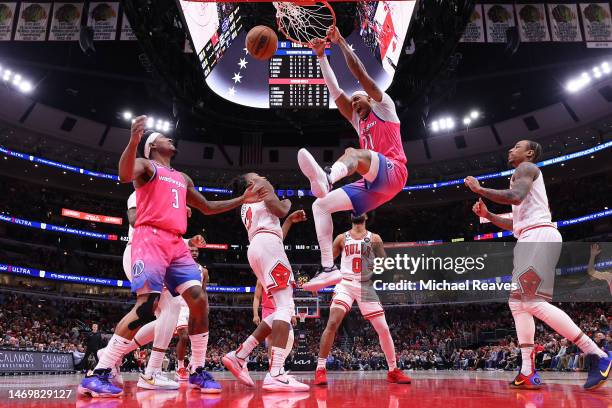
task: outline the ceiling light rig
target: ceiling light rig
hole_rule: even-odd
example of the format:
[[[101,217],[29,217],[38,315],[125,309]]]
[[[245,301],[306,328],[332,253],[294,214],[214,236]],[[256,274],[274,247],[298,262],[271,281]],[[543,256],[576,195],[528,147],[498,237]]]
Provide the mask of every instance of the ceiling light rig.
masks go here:
[[[26,79],[22,74],[15,71],[9,68],[0,65],[0,81],[6,85],[14,88],[25,94],[29,93],[33,90],[33,86],[30,80]]]
[[[612,62],[604,61],[599,65],[595,66],[589,71],[584,71],[578,76],[569,80],[566,84],[565,88],[567,92],[571,93],[575,93],[580,91],[586,87],[593,82],[598,81],[610,76],[612,72]]]
[[[172,124],[170,121],[158,118],[151,115],[147,115],[147,120],[145,124],[145,128],[153,130],[164,132],[170,132],[172,128]],[[123,119],[132,123],[135,121],[135,117],[131,111],[126,110],[122,114]]]
[[[430,128],[433,133],[437,133],[445,131],[448,132],[453,131],[456,127],[456,119],[452,116],[449,115],[435,120],[430,124]],[[474,122],[478,120],[481,116],[480,111],[474,109],[464,116],[462,121],[463,125],[467,128],[471,127]]]

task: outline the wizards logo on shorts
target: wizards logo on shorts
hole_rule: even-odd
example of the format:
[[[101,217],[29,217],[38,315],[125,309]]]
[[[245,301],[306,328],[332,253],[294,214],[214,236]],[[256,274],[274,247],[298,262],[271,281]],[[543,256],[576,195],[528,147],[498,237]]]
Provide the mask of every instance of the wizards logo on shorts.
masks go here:
[[[387,168],[388,171],[392,170],[394,167],[394,165],[392,161],[388,160],[386,160],[386,164]]]
[[[141,260],[137,260],[134,264],[132,268],[132,277],[135,278],[141,275],[144,271],[145,265],[143,261]]]

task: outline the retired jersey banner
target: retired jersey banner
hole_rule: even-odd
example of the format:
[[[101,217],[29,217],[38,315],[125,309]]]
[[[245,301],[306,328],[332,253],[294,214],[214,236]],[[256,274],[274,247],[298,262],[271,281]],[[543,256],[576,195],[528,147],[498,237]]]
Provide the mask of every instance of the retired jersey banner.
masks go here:
[[[104,215],[92,214],[74,210],[62,208],[61,215],[64,216],[89,221],[103,223],[113,224],[118,225],[122,225],[123,219],[119,217],[107,216]]]
[[[483,9],[481,4],[476,4],[473,12],[467,24],[463,35],[460,41],[470,43],[485,43],[484,23],[483,14]]]
[[[578,9],[576,4],[547,4],[552,34],[552,40],[556,42],[582,42],[582,34],[578,17]]]
[[[546,18],[546,12],[544,4],[516,4],[516,12],[518,20],[519,35],[522,42],[543,42],[550,41],[550,35],[548,30],[548,26]]]
[[[89,4],[88,21],[88,26],[92,27],[94,31],[94,40],[115,40],[116,38],[117,25],[119,2],[93,2]]]
[[[7,41],[11,40],[12,31],[16,8],[16,3],[0,3],[0,41]]]
[[[49,37],[49,41],[74,41],[78,40],[80,31],[80,26],[83,8],[83,3],[61,3],[55,2],[53,8],[53,15]]]
[[[609,3],[583,3],[585,4],[580,4],[586,41],[594,44],[588,44],[589,47],[612,47],[612,23]]]
[[[121,41],[136,41],[137,39],[132,28],[126,15],[124,11],[122,18],[122,22],[120,38]]]
[[[45,41],[47,31],[48,19],[50,11],[51,3],[28,3],[24,2],[20,4],[20,12],[15,37],[15,41]]]
[[[492,43],[506,43],[507,32],[508,28],[515,26],[514,12],[514,8],[512,4],[485,4],[484,9],[486,18],[487,38],[487,42]]]

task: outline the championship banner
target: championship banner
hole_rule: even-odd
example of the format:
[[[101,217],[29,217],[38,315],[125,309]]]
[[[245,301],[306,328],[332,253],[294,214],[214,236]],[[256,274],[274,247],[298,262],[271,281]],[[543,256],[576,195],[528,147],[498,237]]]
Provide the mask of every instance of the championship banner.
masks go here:
[[[122,24],[121,28],[120,41],[136,41],[137,39],[125,13],[123,13],[122,18]]]
[[[47,31],[48,19],[50,11],[51,3],[27,3],[25,2],[20,4],[20,12],[15,37],[15,41],[45,41]]]
[[[547,5],[552,34],[552,40],[556,42],[582,42],[582,33],[579,25],[577,4],[549,4]]]
[[[61,213],[62,216],[70,217],[93,222],[113,224],[118,225],[122,225],[123,219],[119,217],[115,217],[88,213],[78,211],[64,208],[62,208]]]
[[[473,43],[484,43],[485,41],[484,25],[483,14],[483,9],[481,4],[476,4],[473,12],[467,24],[463,35],[460,42]]]
[[[585,35],[585,39],[589,48],[608,48],[612,47],[612,23],[609,3],[586,3],[584,4],[580,4]]]
[[[485,4],[484,7],[486,19],[487,37],[487,42],[492,43],[506,43],[506,33],[509,27],[515,27],[514,8],[512,4]]]
[[[92,27],[94,31],[94,40],[98,41],[103,40],[115,40],[116,36],[119,2],[93,2],[89,4],[88,21],[88,26]]]
[[[518,19],[518,25],[520,38],[522,42],[543,42],[550,41],[550,35],[548,29],[544,4],[516,4],[516,12]]]
[[[76,41],[79,39],[80,25],[83,9],[83,3],[59,3],[55,2],[53,6],[53,15],[49,37],[49,41]]]
[[[0,3],[0,41],[8,41],[11,39],[13,23],[15,14],[16,7],[16,3]]]
[[[31,372],[39,372],[50,371],[54,372],[63,371],[74,371],[74,364],[73,355],[70,353],[46,352],[26,351],[16,350],[0,349],[0,373]]]

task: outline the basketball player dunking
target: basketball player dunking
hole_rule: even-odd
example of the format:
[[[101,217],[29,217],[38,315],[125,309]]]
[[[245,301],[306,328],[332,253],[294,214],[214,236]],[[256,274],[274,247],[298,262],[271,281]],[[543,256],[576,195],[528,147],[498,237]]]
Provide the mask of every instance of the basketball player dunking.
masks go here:
[[[242,196],[226,201],[209,201],[195,190],[193,182],[188,176],[170,167],[171,161],[177,151],[172,140],[159,133],[152,133],[143,139],[146,116],[140,116],[133,122],[130,140],[119,161],[119,177],[121,182],[133,182],[137,196],[137,214],[132,245],[132,291],[138,295],[134,307],[118,324],[105,352],[93,372],[85,377],[79,386],[79,393],[87,395],[113,397],[122,395],[122,389],[112,384],[109,379],[111,370],[122,356],[139,328],[153,320],[164,284],[173,295],[181,295],[188,304],[190,311],[189,331],[192,348],[192,361],[189,385],[206,393],[219,393],[221,387],[204,368],[208,336],[208,301],[201,284],[200,273],[182,238],[187,226],[187,204],[207,215],[225,212],[245,203],[259,201],[259,194],[251,187],[247,188]],[[145,158],[135,158],[138,149]]]
[[[291,266],[284,249],[283,240],[288,230],[282,227],[279,219],[287,216],[291,206],[291,201],[287,199],[281,201],[276,195],[272,186],[266,179],[255,173],[248,173],[233,179],[232,188],[233,194],[240,194],[251,186],[256,186],[267,193],[264,199],[256,203],[244,204],[241,209],[241,218],[247,231],[250,243],[247,254],[250,266],[267,293],[271,293],[275,307],[275,312],[263,319],[251,336],[234,352],[228,353],[222,360],[224,364],[241,383],[253,387],[253,382],[248,373],[245,359],[256,346],[270,335],[270,367],[262,386],[263,390],[279,392],[296,391],[309,391],[309,386],[284,373],[284,364],[288,353],[286,349],[290,331],[292,331],[291,320],[295,313],[293,294],[294,279]],[[299,218],[305,217],[303,211],[298,213]]]
[[[369,273],[373,266],[374,258],[386,256],[383,247],[383,242],[379,235],[366,230],[367,215],[363,214],[359,216],[351,216],[352,229],[342,234],[338,235],[333,242],[333,256],[335,260],[341,253],[341,265],[342,281],[335,286],[327,324],[320,341],[319,353],[315,378],[315,385],[327,385],[326,372],[326,361],[332,347],[336,333],[345,315],[349,313],[353,303],[356,301],[363,317],[371,323],[377,334],[388,365],[387,381],[391,383],[410,384],[412,380],[397,367],[395,347],[385,317],[385,313],[371,284],[371,277]],[[367,292],[365,299],[362,292]]]
[[[349,69],[365,90],[356,92],[350,97],[339,88],[336,78],[325,55],[325,41],[320,39],[314,41],[312,47],[319,60],[323,76],[330,93],[340,112],[353,126],[359,135],[360,149],[348,148],[342,156],[330,168],[322,169],[306,149],[301,149],[298,153],[298,162],[301,170],[310,181],[312,193],[318,198],[314,203],[312,208],[318,240],[321,252],[321,268],[315,277],[303,285],[304,290],[314,291],[326,286],[338,283],[341,279],[341,274],[334,265],[332,249],[333,230],[332,213],[340,211],[352,210],[354,214],[364,214],[389,201],[402,190],[407,180],[406,157],[404,153],[400,131],[400,124],[392,99],[380,89],[366,71],[362,63],[336,28],[332,27],[328,31],[328,38],[340,47]],[[331,191],[332,184],[356,172],[364,177],[359,181]]]
[[[508,157],[509,164],[516,169],[511,177],[509,190],[498,190],[483,188],[475,177],[467,177],[464,182],[473,192],[496,203],[512,205],[512,219],[506,219],[489,212],[481,198],[472,208],[476,215],[486,218],[499,227],[513,232],[517,240],[514,252],[514,269],[512,273],[512,281],[518,285],[519,290],[511,294],[509,304],[515,323],[522,360],[521,370],[515,379],[510,383],[510,387],[534,389],[540,388],[542,384],[541,378],[535,371],[533,354],[535,330],[534,316],[541,320],[565,338],[572,341],[586,354],[595,355],[597,361],[591,366],[584,388],[591,389],[599,387],[608,378],[612,365],[612,353],[608,354],[599,348],[571,319],[566,313],[549,303],[553,294],[555,270],[561,251],[562,237],[552,222],[542,173],[535,164],[541,155],[542,149],[538,143],[523,139],[510,149]]]

